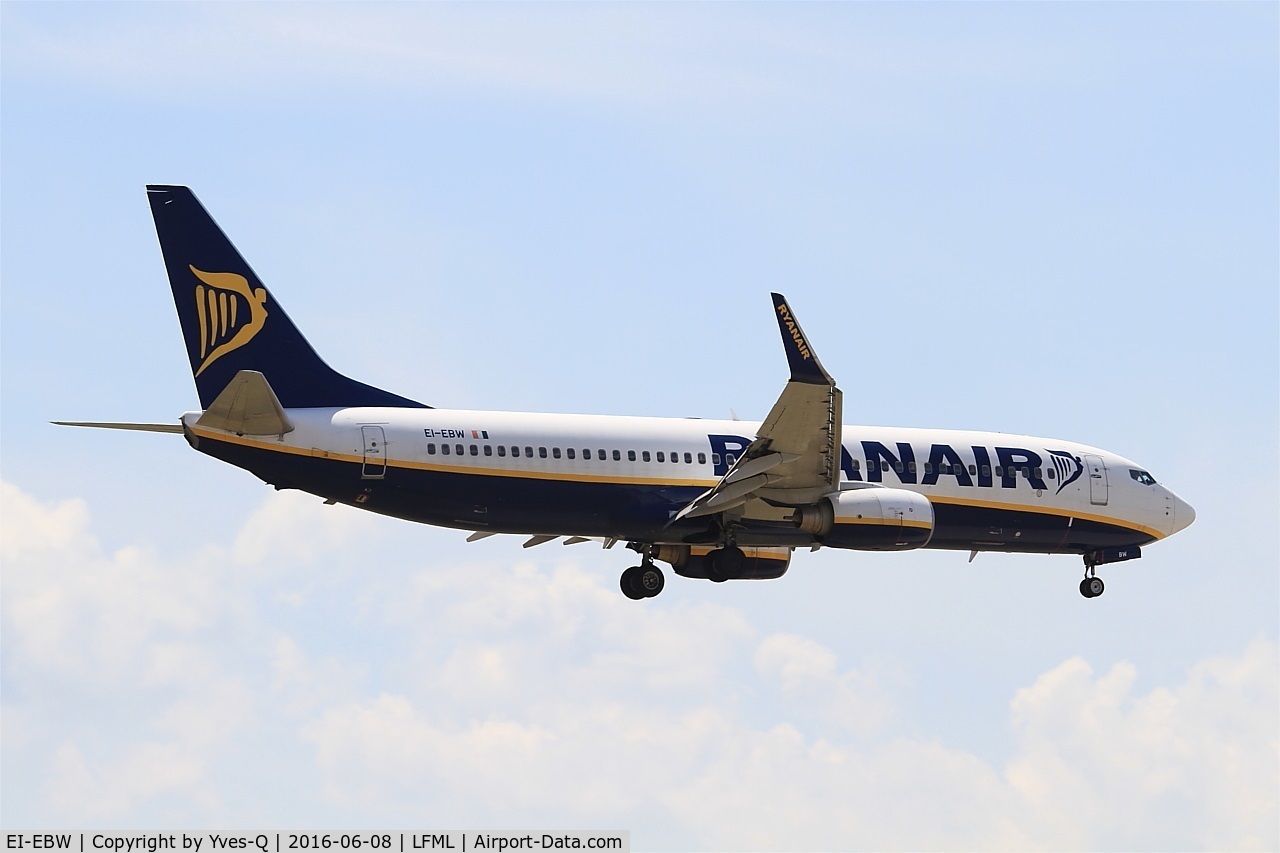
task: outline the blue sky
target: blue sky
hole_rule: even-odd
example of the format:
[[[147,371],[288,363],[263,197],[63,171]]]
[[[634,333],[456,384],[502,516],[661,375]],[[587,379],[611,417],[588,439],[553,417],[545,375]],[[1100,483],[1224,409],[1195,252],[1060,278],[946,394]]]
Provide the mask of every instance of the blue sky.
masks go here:
[[[6,826],[624,827],[637,848],[1276,848],[1277,837],[1278,355],[1280,125],[1276,4],[1048,4],[564,5],[7,3],[0,7],[2,288],[3,806]],[[327,361],[358,378],[440,407],[759,418],[787,376],[767,299],[784,292],[844,392],[847,422],[1001,430],[1082,440],[1137,459],[1198,509],[1196,525],[1108,573],[1104,598],[1081,600],[1075,558],[960,554],[799,554],[780,582],[713,585],[674,578],[663,596],[638,607],[616,593],[622,553],[464,538],[278,493],[163,436],[74,432],[46,425],[50,419],[169,420],[197,404],[142,187],[163,182],[190,184]]]

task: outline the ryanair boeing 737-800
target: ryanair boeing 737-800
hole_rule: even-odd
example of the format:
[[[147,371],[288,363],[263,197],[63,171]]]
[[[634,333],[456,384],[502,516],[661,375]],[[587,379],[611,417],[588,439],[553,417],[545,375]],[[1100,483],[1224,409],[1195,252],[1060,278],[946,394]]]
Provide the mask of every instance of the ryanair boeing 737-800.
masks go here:
[[[1096,566],[1140,557],[1140,547],[1188,527],[1195,511],[1137,463],[1100,449],[1062,440],[986,432],[846,426],[841,421],[841,391],[822,365],[784,297],[773,293],[773,302],[791,378],[763,422],[471,411],[434,408],[340,375],[321,359],[189,189],[179,186],[148,186],[148,194],[202,409],[184,414],[178,424],[68,424],[181,433],[194,449],[249,471],[278,489],[301,489],[326,500],[409,520],[471,531],[470,541],[501,533],[528,536],[525,547],[552,541],[622,543],[639,554],[639,564],[621,573],[621,590],[632,599],[652,597],[664,588],[663,562],[685,577],[716,580],[781,578],[795,549],[822,547],[878,551],[940,549],[1083,555],[1085,569],[1079,592],[1092,599],[1104,591]]]

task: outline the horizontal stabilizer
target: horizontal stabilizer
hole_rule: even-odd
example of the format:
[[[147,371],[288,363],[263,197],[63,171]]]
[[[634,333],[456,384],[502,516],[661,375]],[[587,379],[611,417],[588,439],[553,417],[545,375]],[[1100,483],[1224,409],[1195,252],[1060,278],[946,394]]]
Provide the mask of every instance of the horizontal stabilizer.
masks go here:
[[[282,435],[294,429],[276,396],[262,373],[248,370],[242,370],[237,372],[231,381],[196,422],[200,426],[223,430],[240,435]]]
[[[181,424],[159,424],[104,422],[64,422],[56,421],[51,423],[58,425],[110,429],[166,433],[182,434],[183,428]]]

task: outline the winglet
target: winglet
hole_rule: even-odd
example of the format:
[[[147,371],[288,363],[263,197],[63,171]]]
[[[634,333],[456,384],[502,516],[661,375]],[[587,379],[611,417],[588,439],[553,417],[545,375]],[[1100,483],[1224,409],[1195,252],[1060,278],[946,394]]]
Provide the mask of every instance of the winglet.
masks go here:
[[[821,365],[783,295],[772,292],[772,297],[784,346],[786,351],[791,371],[791,381],[822,385],[835,385],[834,381]]]

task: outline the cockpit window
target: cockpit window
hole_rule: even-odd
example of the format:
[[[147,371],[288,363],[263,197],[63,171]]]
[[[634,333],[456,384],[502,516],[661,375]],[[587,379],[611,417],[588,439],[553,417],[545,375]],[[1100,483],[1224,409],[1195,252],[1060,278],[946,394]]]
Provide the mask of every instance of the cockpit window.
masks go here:
[[[1131,478],[1144,485],[1155,485],[1157,481],[1146,471],[1131,469],[1129,471]]]

